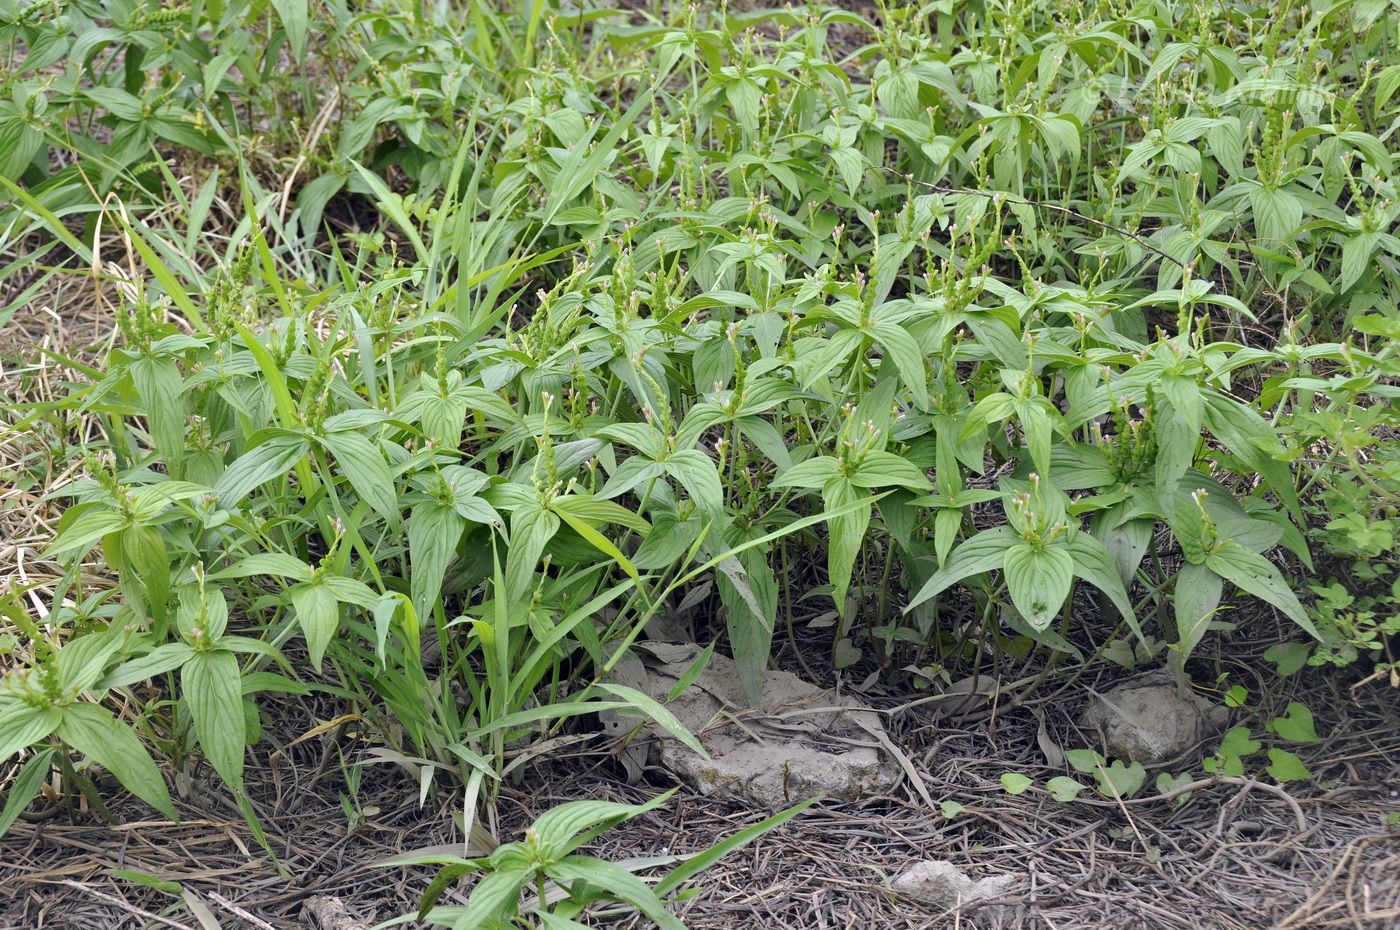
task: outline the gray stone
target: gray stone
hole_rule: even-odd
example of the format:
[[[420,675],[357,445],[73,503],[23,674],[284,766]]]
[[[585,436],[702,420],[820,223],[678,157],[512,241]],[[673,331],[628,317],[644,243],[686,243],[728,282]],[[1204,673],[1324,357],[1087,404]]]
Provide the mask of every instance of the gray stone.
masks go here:
[[[1163,763],[1191,749],[1203,740],[1224,727],[1229,717],[1228,710],[1193,693],[1180,694],[1175,686],[1149,678],[1126,683],[1102,695],[1097,695],[1081,716],[1081,725],[1102,731],[1109,756],[1151,765]]]
[[[852,801],[890,788],[897,774],[875,734],[884,735],[880,718],[854,698],[837,696],[784,671],[767,672],[762,707],[746,708],[737,667],[729,657],[713,654],[702,675],[666,706],[706,749],[707,759],[652,724],[648,727],[655,738],[654,753],[661,763],[702,792],[738,796],[775,809],[818,795]],[[654,699],[664,702],[701,650],[699,646],[652,643],[637,646],[648,672],[644,690]]]
[[[893,890],[945,910],[969,906],[998,899],[1010,893],[1019,882],[1015,875],[998,875],[974,880],[952,862],[941,860],[926,860],[917,863],[893,880],[891,886]]]

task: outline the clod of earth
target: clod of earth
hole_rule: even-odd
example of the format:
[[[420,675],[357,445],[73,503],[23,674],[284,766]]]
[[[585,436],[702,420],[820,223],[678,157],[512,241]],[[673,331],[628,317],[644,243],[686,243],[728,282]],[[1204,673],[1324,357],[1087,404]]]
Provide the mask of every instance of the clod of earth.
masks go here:
[[[1192,693],[1180,694],[1174,686],[1151,679],[1140,679],[1120,686],[1095,698],[1081,715],[1081,724],[1086,728],[1100,730],[1103,734],[1108,755],[1150,765],[1163,763],[1187,751],[1212,734],[1223,728],[1228,721],[1229,712]]]
[[[778,807],[818,795],[853,801],[891,788],[897,772],[874,734],[884,734],[880,718],[859,701],[818,687],[785,671],[769,671],[765,679],[763,704],[757,708],[746,707],[737,667],[732,660],[716,653],[695,682],[667,706],[700,741],[710,757],[705,758],[653,726],[653,753],[663,765],[705,794],[713,792],[736,796],[770,807]],[[698,645],[641,644],[640,648],[646,669],[645,691],[663,703],[699,653]]]
[[[897,892],[946,910],[990,901],[1007,895],[1019,884],[1016,875],[998,875],[977,879],[971,877],[953,863],[945,860],[925,860],[915,864],[894,879],[890,886]]]

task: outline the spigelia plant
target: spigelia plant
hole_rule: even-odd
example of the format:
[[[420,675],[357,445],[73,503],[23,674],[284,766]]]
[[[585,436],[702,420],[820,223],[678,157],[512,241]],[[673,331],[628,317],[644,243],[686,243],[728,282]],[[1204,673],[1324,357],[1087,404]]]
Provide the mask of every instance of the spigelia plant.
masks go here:
[[[16,817],[54,765],[93,798],[90,761],[169,814],[159,759],[188,774],[205,762],[242,799],[245,758],[278,694],[318,688],[354,706],[387,756],[462,788],[464,826],[491,824],[500,789],[599,712],[626,710],[704,751],[659,701],[611,677],[640,636],[723,639],[752,705],[778,652],[795,642],[794,608],[815,604],[835,673],[861,662],[899,687],[923,669],[1015,655],[1048,674],[1063,657],[1163,652],[1184,688],[1218,632],[1286,628],[1281,664],[1345,665],[1364,653],[1394,677],[1395,381],[1396,298],[1400,296],[1393,140],[1400,77],[1393,23],[1374,2],[1250,11],[1211,4],[1011,2],[736,11],[722,5],[572,10],[548,3],[414,10],[275,1],[154,10],[140,4],[0,4],[0,35],[11,51],[0,80],[0,281],[13,308],[76,280],[112,318],[109,336],[83,357],[44,351],[66,374],[61,395],[6,404],[9,430],[73,429],[48,500],[65,507],[47,550],[62,583],[6,602],[13,641],[0,698],[3,758],[24,758],[4,816]],[[581,832],[467,864],[504,890],[490,920],[574,921],[583,911],[549,905],[548,881],[592,902],[598,882],[561,870]],[[617,895],[656,920],[651,897]],[[325,73],[295,63],[314,48]]]
[[[586,800],[567,802],[548,811],[526,829],[523,840],[498,846],[488,857],[473,859],[438,855],[422,861],[442,867],[424,894],[418,917],[429,922],[458,928],[535,926],[544,930],[569,930],[587,925],[578,922],[590,909],[615,915],[632,909],[660,928],[683,930],[685,926],[668,908],[668,897],[684,898],[684,884],[725,856],[788,821],[812,805],[809,800],[763,820],[682,861],[652,884],[620,865],[579,851],[603,834],[668,802],[672,791],[645,803],[636,805]],[[453,882],[477,873],[481,875],[463,906],[438,906],[439,899]],[[413,860],[399,858],[390,862],[397,866]]]

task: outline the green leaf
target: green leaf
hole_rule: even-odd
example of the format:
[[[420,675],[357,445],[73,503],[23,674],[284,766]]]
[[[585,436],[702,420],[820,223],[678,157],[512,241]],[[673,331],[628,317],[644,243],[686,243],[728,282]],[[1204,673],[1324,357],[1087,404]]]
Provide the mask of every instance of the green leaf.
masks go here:
[[[1073,801],[1086,788],[1083,784],[1070,776],[1057,776],[1049,780],[1046,786],[1048,791],[1055,800],[1065,803]]]
[[[70,554],[86,554],[95,543],[112,533],[120,530],[128,524],[126,516],[118,511],[109,509],[104,506],[93,504],[80,511],[76,508],[69,512],[77,511],[71,523],[60,523],[60,532],[45,553],[47,557],[57,559]]]
[[[1074,560],[1065,548],[1053,547],[1037,549],[1023,542],[1012,545],[1004,552],[1004,570],[1007,586],[1013,602],[1033,629],[1044,630],[1052,624],[1069,594],[1074,574]]]
[[[1342,250],[1341,273],[1338,285],[1340,291],[1346,291],[1355,284],[1372,264],[1372,258],[1381,240],[1382,235],[1379,231],[1359,234],[1348,239],[1343,245]]]
[[[95,631],[70,639],[58,654],[58,675],[61,688],[73,692],[87,691],[100,679],[110,660],[123,646],[123,630],[115,624],[102,632]]]
[[[716,514],[723,509],[723,489],[715,464],[708,456],[696,449],[673,452],[663,463],[667,471],[684,487],[691,498],[707,513]]]
[[[105,768],[128,790],[173,820],[179,819],[170,800],[166,786],[154,762],[134,733],[104,709],[93,704],[77,703],[64,708],[57,733],[62,740]]]
[[[1293,743],[1315,743],[1321,741],[1316,733],[1313,715],[1307,706],[1298,702],[1290,702],[1285,716],[1275,718],[1267,724],[1269,729],[1283,739]]]
[[[124,662],[97,683],[94,690],[99,692],[143,682],[178,668],[194,654],[192,648],[184,643],[165,643],[145,655]]]
[[[750,707],[761,706],[778,605],[778,587],[764,547],[748,550],[718,564],[716,579],[721,601],[725,610],[725,622],[745,698]]]
[[[226,783],[235,790],[241,790],[245,743],[243,692],[238,661],[232,652],[220,649],[195,654],[181,668],[182,695],[190,711],[199,745],[210,762]]]
[[[337,632],[339,624],[339,604],[332,592],[322,583],[303,583],[290,588],[287,592],[295,609],[296,617],[307,643],[309,655],[313,666],[319,666],[330,642]]]
[[[532,576],[546,545],[558,531],[561,521],[555,513],[541,510],[537,504],[516,509],[512,515],[505,581],[506,587],[505,595],[511,602],[523,600],[529,597]]]
[[[0,704],[0,761],[8,760],[12,756],[47,736],[57,728],[63,715],[56,707],[35,707],[17,700]]]
[[[1311,774],[1307,767],[1298,756],[1291,752],[1277,748],[1272,748],[1268,750],[1269,763],[1266,770],[1269,775],[1280,782],[1306,781],[1311,780]]]
[[[938,509],[935,514],[934,522],[935,536],[935,554],[940,568],[948,563],[948,557],[963,521],[963,515],[960,509],[949,507]]]
[[[173,359],[141,356],[133,360],[128,368],[147,417],[155,447],[168,463],[177,463],[183,458],[186,423],[185,403],[183,396],[183,386],[178,366]]]
[[[1221,577],[1205,566],[1186,563],[1179,570],[1174,587],[1173,602],[1177,632],[1177,648],[1180,653],[1180,661],[1185,662],[1202,639],[1220,603],[1223,585]]]
[[[242,578],[257,575],[268,575],[288,578],[298,581],[309,581],[312,576],[312,570],[298,558],[281,552],[268,552],[256,554],[240,560],[227,568],[208,574],[209,579],[219,579]]]
[[[762,92],[762,88],[750,78],[740,78],[728,82],[725,86],[725,94],[732,109],[737,123],[748,133],[757,132]]]
[[[4,806],[0,813],[0,838],[4,835],[38,792],[49,773],[54,751],[46,748],[30,758],[13,780],[6,797]]]
[[[1024,775],[1017,773],[1005,773],[1000,776],[1000,782],[1003,788],[1008,794],[1015,795],[1020,795],[1033,784],[1032,779]]]
[[[1279,457],[1283,455],[1283,450],[1273,428],[1255,411],[1246,405],[1214,392],[1204,394],[1206,428],[1218,438],[1231,454],[1259,473],[1267,485],[1279,498],[1299,526],[1304,523],[1291,473]]]
[[[1239,776],[1243,774],[1242,759],[1259,751],[1263,746],[1258,740],[1253,740],[1247,727],[1234,727],[1226,733],[1217,751],[1215,759],[1207,759],[1204,768],[1211,773]]]
[[[1026,448],[1036,471],[1042,475],[1049,475],[1051,466],[1052,434],[1052,422],[1046,410],[1034,401],[1014,401],[1014,408],[1021,426]]]
[[[257,671],[243,674],[241,680],[241,691],[244,696],[265,692],[306,696],[311,695],[311,689],[299,682],[271,672]]]
[[[1089,749],[1074,749],[1065,751],[1066,759],[1075,770],[1083,774],[1096,774],[1100,766],[1105,764],[1105,760],[1096,751]]]
[[[891,323],[875,323],[874,334],[896,366],[901,380],[911,393],[915,404],[921,410],[927,409],[929,403],[924,354],[913,336],[901,326]]]
[[[309,7],[308,0],[272,0],[272,6],[276,11],[286,33],[294,59],[300,60],[305,51],[309,28]]]
[[[1381,69],[1376,81],[1375,102],[1375,112],[1378,116],[1400,86],[1400,64],[1392,64]]]
[[[546,867],[546,873],[560,883],[585,882],[607,895],[630,903],[663,930],[686,930],[685,925],[667,910],[655,892],[635,875],[610,862],[584,856],[569,856]]]
[[[1143,635],[1117,566],[1106,548],[1095,537],[1072,528],[1067,535],[1064,545],[1073,562],[1073,573],[1104,593],[1140,640],[1144,639]]]
[[[837,611],[843,617],[847,611],[846,597],[857,557],[863,544],[870,521],[873,500],[865,489],[857,489],[845,476],[837,475],[828,480],[823,489],[823,501],[827,512],[841,512],[836,516],[830,516],[827,522],[829,533],[827,558],[828,574]],[[853,511],[845,509],[862,502],[866,503]]]
[[[214,487],[214,492],[223,507],[234,508],[240,506],[259,487],[265,483],[284,476],[306,455],[308,444],[304,438],[279,435],[265,441],[242,455],[227,468]]]
[[[553,807],[537,818],[532,827],[538,839],[541,858],[547,860],[557,859],[616,825],[664,805],[676,792],[672,789],[639,804],[631,804],[591,799],[568,802]]]
[[[1246,592],[1275,606],[1305,631],[1317,639],[1321,638],[1298,599],[1276,568],[1262,556],[1228,540],[1206,555],[1205,566]]]
[[[1265,659],[1275,664],[1278,677],[1288,677],[1305,667],[1312,650],[1310,644],[1289,642],[1290,643],[1277,643],[1270,647],[1264,654]]]
[[[607,500],[584,494],[575,494],[567,496],[553,498],[550,503],[551,510],[556,513],[566,512],[591,524],[613,523],[635,530],[639,533],[646,534],[650,532],[651,526],[644,518],[611,500]]]
[[[417,916],[418,921],[423,921],[449,886],[463,876],[481,871],[482,863],[467,861],[459,861],[445,864],[429,883],[421,894]],[[412,862],[404,864],[431,864],[423,862]],[[390,863],[378,863],[384,865]]]
[[[493,871],[484,876],[474,887],[462,912],[453,924],[454,930],[474,930],[497,926],[504,926],[506,921],[518,913],[521,889],[534,876],[534,870],[527,868],[512,868]]]
[[[325,432],[322,440],[335,456],[338,465],[360,498],[392,524],[399,522],[399,509],[392,473],[381,451],[363,433],[348,431]]]
[[[102,874],[145,887],[154,889],[172,895],[180,895],[184,887],[178,882],[162,879],[152,874],[132,870],[109,868],[102,869]]]
[[[266,381],[266,385],[272,396],[278,422],[284,430],[295,430],[301,422],[284,373],[270,352],[246,326],[235,321],[235,327]],[[253,229],[261,253],[266,244],[260,225],[254,224]],[[245,185],[244,194],[245,204],[249,205],[248,214],[255,215],[256,211],[250,197],[250,192]],[[270,279],[275,289],[281,287],[276,277]]]
[[[827,480],[838,473],[839,461],[831,456],[817,456],[798,463],[781,474],[769,485],[774,489],[792,487],[814,489],[822,488]]]
[[[654,699],[636,689],[622,685],[603,682],[596,686],[600,689],[632,703],[635,709],[648,717],[689,748],[703,758],[708,758],[708,754],[697,738],[667,709]]]
[[[850,477],[850,481],[854,486],[864,488],[877,488],[893,486],[900,486],[920,491],[929,489],[930,483],[925,473],[910,461],[893,453],[881,451],[872,451],[866,455],[859,467]]]
[[[1249,196],[1255,228],[1259,236],[1268,241],[1260,243],[1269,249],[1289,241],[1302,224],[1303,208],[1298,199],[1282,189],[1272,189],[1256,186],[1250,190]]]
[[[1184,772],[1174,776],[1169,772],[1164,771],[1158,774],[1153,784],[1159,794],[1166,794],[1190,783],[1194,780],[1190,772]],[[1191,791],[1177,797],[1176,802],[1179,807],[1192,797]]]
[[[905,613],[956,583],[968,577],[985,573],[1003,567],[1005,551],[1021,542],[1010,526],[999,526],[982,532],[964,542],[951,553],[946,562],[918,591],[905,609]]]
[[[950,820],[965,812],[967,808],[959,802],[948,800],[940,802],[940,812],[943,817]]]
[[[1136,761],[1127,766],[1120,760],[1115,760],[1106,768],[1100,767],[1100,791],[1107,797],[1124,799],[1134,797],[1146,781],[1146,771],[1144,766]]]
[[[458,545],[465,531],[466,522],[453,508],[431,500],[413,508],[407,527],[411,571],[410,578],[411,597],[417,614],[421,617],[429,617],[447,574],[448,567],[456,557]]]
[[[959,440],[964,441],[978,436],[983,433],[990,424],[1004,420],[1016,410],[1016,399],[1009,394],[998,392],[989,395],[978,401],[968,415],[959,435]]]
[[[171,568],[163,535],[154,526],[133,524],[121,531],[118,538],[121,550],[120,565],[139,580],[145,595],[145,608],[151,613],[159,628],[163,627],[167,614]],[[104,547],[104,551],[113,562],[111,547]],[[124,574],[123,581],[129,580]]]

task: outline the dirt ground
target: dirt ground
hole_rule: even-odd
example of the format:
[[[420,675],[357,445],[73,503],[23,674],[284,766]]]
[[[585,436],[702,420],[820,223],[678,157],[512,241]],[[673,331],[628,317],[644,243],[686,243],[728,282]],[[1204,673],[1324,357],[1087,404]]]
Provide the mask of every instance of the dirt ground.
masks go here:
[[[1144,797],[1124,804],[1098,799],[1059,803],[1037,788],[1011,797],[998,781],[1009,770],[1044,780],[1063,771],[1047,767],[1043,743],[1086,745],[1072,723],[1087,687],[971,723],[942,720],[926,705],[887,717],[887,724],[936,802],[956,801],[966,809],[950,819],[929,808],[907,779],[887,795],[855,803],[823,803],[705,872],[677,913],[695,930],[757,927],[844,930],[848,928],[1249,928],[1400,928],[1400,829],[1386,822],[1400,807],[1400,700],[1388,687],[1329,693],[1336,681],[1304,672],[1271,700],[1301,699],[1314,709],[1322,741],[1301,751],[1315,782],[1289,786],[1286,799],[1247,783],[1200,788],[1183,804]],[[444,789],[419,808],[417,785],[392,765],[366,766],[358,795],[365,821],[351,833],[340,800],[346,790],[337,747],[351,760],[366,746],[342,728],[278,749],[338,711],[334,704],[299,701],[275,709],[284,733],[250,753],[249,791],[277,861],[261,850],[223,790],[196,782],[180,804],[183,824],[152,822],[138,802],[113,806],[128,822],[110,827],[57,809],[49,820],[18,823],[0,843],[0,929],[122,930],[162,926],[205,930],[195,912],[201,904],[223,928],[318,928],[305,906],[317,895],[337,898],[367,927],[414,911],[432,870],[375,865],[389,857],[458,840],[451,813],[460,800]],[[674,784],[667,772],[649,768],[639,786],[625,785],[609,745],[600,739],[527,773],[501,797],[502,839],[513,839],[530,820],[553,804],[582,797],[640,801]],[[603,838],[592,850],[617,860],[685,855],[761,819],[768,812],[682,790],[667,805]],[[1014,875],[1018,891],[983,906],[942,912],[889,891],[887,882],[916,860],[949,859],[973,876]],[[441,903],[460,903],[470,884],[450,890]],[[898,704],[895,695],[869,697],[878,706]],[[136,876],[177,884],[151,887]],[[628,919],[599,926],[640,927]],[[1084,683],[1102,691],[1110,680]]]

